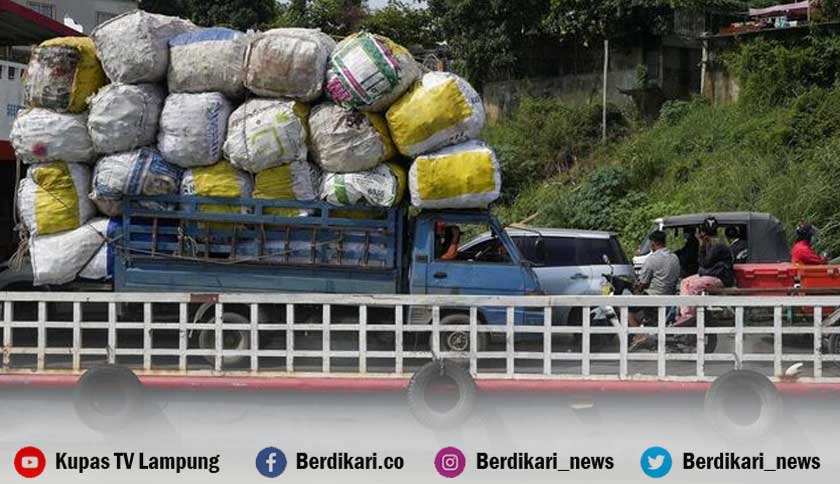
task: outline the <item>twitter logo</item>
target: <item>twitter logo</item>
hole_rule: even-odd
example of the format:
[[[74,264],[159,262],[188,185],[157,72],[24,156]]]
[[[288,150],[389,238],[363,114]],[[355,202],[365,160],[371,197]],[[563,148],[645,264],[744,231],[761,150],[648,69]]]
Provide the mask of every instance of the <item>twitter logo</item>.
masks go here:
[[[672,467],[672,458],[669,452],[660,446],[651,447],[644,451],[640,460],[641,469],[648,477],[656,479],[666,476],[670,471]]]

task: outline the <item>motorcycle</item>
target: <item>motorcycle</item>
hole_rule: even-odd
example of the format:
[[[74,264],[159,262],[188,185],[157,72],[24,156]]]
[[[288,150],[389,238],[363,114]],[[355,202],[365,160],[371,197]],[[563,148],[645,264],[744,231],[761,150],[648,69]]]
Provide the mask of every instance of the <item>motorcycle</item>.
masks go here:
[[[610,268],[610,272],[602,275],[603,280],[601,284],[602,295],[606,296],[623,295],[633,295],[634,281],[625,276],[617,276],[609,259],[605,254],[604,261]],[[606,326],[610,325],[616,328],[621,328],[621,323],[619,314],[613,306],[601,306],[591,310],[590,317],[593,326]],[[666,339],[666,350],[670,353],[696,353],[695,336],[687,334],[685,335],[669,335]],[[657,348],[657,336],[649,335],[643,342],[630,345],[630,350],[653,349]],[[658,325],[658,319],[643,311],[639,314],[641,327],[654,327]],[[713,353],[717,346],[717,334],[705,334],[705,353]],[[666,312],[666,327],[673,327],[679,311],[677,307],[669,307]],[[613,335],[604,335],[614,339]]]

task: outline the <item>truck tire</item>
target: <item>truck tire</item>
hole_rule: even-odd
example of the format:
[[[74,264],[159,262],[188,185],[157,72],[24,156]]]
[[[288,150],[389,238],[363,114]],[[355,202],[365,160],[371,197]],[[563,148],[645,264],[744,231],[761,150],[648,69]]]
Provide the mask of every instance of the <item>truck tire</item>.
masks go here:
[[[223,330],[223,350],[247,350],[251,348],[251,333],[247,330]],[[210,329],[200,330],[198,337],[199,348],[203,350],[215,350],[216,346],[215,335],[215,330]],[[229,324],[250,324],[250,320],[244,316],[233,312],[226,312],[222,314],[222,326]],[[222,361],[222,366],[237,366],[248,360],[249,356],[223,356]],[[215,364],[215,356],[209,355],[204,357],[211,365]]]
[[[124,428],[134,421],[139,414],[143,404],[143,385],[133,371],[124,367],[113,365],[106,365],[88,369],[80,378],[75,390],[74,401],[75,412],[82,422],[91,429],[101,432],[113,432]]]
[[[470,350],[470,332],[469,328],[470,320],[469,315],[460,313],[445,315],[439,323],[443,326],[465,326],[464,331],[450,332],[441,332],[440,337],[441,338],[440,347],[441,351],[446,352],[451,352],[468,353]],[[489,343],[489,333],[478,332],[477,335],[477,341],[476,348],[479,353],[487,350]]]
[[[765,375],[749,370],[733,370],[717,378],[706,394],[704,405],[704,411],[713,428],[725,438],[734,441],[752,441],[760,439],[770,434],[781,420],[783,411],[782,398],[775,385]]]
[[[407,389],[407,400],[410,410],[419,423],[429,428],[448,428],[460,426],[468,420],[474,410],[477,400],[477,389],[474,380],[467,369],[453,361],[445,360],[438,360],[426,364],[412,376]],[[450,407],[442,410],[436,409],[434,403],[430,398],[435,384],[444,379],[451,381],[458,393],[456,402]]]
[[[840,354],[840,334],[831,334],[828,339],[828,343],[827,352],[830,354]]]

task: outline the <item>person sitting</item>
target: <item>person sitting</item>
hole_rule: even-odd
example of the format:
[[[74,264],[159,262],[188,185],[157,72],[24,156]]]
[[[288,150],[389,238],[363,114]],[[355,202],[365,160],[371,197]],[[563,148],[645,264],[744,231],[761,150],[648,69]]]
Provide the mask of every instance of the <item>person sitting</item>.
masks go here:
[[[825,265],[828,263],[827,259],[817,254],[812,248],[812,244],[816,231],[811,224],[800,224],[796,230],[796,241],[791,252],[791,260],[793,264],[806,265]]]
[[[634,293],[656,296],[666,296],[675,294],[680,274],[680,263],[678,257],[667,248],[667,233],[657,230],[650,234],[649,238],[652,252],[645,260],[640,272],[639,278],[634,288]],[[650,316],[651,311],[655,311],[655,308],[631,308],[628,321],[629,327],[637,327],[641,325],[641,319]],[[633,342],[637,342],[645,339],[647,335],[635,335]]]
[[[458,250],[460,242],[460,230],[459,226],[447,225],[441,221],[435,224],[436,242],[436,255],[438,260],[449,261],[457,259],[458,255]]]
[[[685,228],[683,234],[685,239],[685,243],[683,247],[675,252],[679,260],[681,269],[680,278],[686,278],[696,274],[698,270],[698,262],[699,246],[695,228]]]
[[[708,218],[698,231],[699,255],[698,260],[699,268],[697,274],[682,280],[680,288],[680,296],[686,296],[699,295],[711,289],[717,289],[734,286],[735,282],[732,252],[729,246],[717,239],[718,224],[714,218]],[[680,307],[680,316],[674,324],[676,326],[683,326],[694,322],[696,314],[696,307]]]
[[[746,263],[748,260],[748,243],[746,239],[742,234],[740,229],[735,226],[730,226],[725,229],[725,235],[730,245],[730,249],[732,253],[733,259],[736,264]]]

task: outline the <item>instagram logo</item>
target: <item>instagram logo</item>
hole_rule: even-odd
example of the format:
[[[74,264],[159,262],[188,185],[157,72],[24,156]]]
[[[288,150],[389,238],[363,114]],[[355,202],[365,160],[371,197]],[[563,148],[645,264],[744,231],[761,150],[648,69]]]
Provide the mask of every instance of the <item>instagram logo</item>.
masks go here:
[[[440,475],[446,478],[454,478],[462,474],[466,466],[466,459],[463,453],[458,449],[454,447],[447,447],[440,450],[437,454],[435,460],[435,468]]]
[[[16,453],[14,460],[14,466],[17,472],[25,478],[34,478],[42,474],[46,466],[46,460],[42,450],[31,446],[22,448]]]

